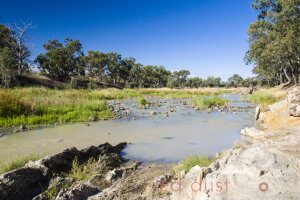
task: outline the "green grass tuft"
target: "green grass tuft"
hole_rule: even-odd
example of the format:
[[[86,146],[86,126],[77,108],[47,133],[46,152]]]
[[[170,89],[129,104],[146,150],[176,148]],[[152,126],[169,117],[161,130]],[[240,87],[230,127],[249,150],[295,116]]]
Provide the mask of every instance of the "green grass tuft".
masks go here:
[[[16,158],[8,164],[2,165],[0,165],[0,174],[17,169],[22,167],[25,166],[26,163],[30,161],[34,161],[39,159],[43,156],[41,155],[36,153],[32,153],[25,157],[18,157]]]
[[[174,171],[179,172],[183,170],[186,172],[187,172],[193,167],[197,165],[199,165],[201,167],[208,167],[214,160],[210,158],[207,156],[201,156],[193,155],[188,157],[184,160],[183,160],[181,164],[174,169],[176,170]]]
[[[138,99],[137,100],[139,105],[146,105],[148,103],[146,99],[142,97],[138,97]]]
[[[283,99],[281,98],[277,98],[273,95],[272,94],[268,94],[256,93],[257,94],[252,94],[244,97],[244,99],[245,99],[256,104],[260,106],[262,110],[267,110],[267,108],[268,106],[273,104]]]
[[[212,108],[214,106],[227,106],[228,104],[228,100],[215,96],[210,97],[208,96],[201,96],[193,98],[192,103],[194,107],[201,109],[205,109]]]
[[[94,159],[90,159],[85,163],[81,165],[78,162],[77,158],[75,159],[74,159],[72,163],[72,167],[70,173],[69,172],[69,177],[73,178],[77,181],[84,180],[88,180],[93,177],[96,173],[96,160]]]

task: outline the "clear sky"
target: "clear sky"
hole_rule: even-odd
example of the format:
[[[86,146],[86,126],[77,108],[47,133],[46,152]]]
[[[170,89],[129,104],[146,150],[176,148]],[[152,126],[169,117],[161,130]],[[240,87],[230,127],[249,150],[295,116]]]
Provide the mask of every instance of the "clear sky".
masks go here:
[[[97,50],[105,52],[114,51],[120,53],[125,57],[134,57],[141,64],[162,65],[171,70],[188,69],[193,74],[204,78],[210,75],[221,76],[224,80],[234,73],[238,73],[245,77],[252,76],[252,67],[245,65],[243,58],[247,49],[247,31],[249,24],[255,20],[257,14],[251,8],[251,0],[84,0],[0,0],[0,23],[8,24],[22,21],[31,22],[36,26],[31,32],[33,59],[38,53],[43,52],[42,45],[50,39],[57,39],[62,40],[67,37],[78,39],[82,42],[84,50]]]

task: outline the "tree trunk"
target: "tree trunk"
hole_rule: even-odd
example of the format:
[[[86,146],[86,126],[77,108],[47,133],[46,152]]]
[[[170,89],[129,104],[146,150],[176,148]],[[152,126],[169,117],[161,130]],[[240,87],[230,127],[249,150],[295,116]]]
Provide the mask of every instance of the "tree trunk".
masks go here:
[[[295,75],[294,70],[291,66],[292,75],[293,81],[296,86],[298,82],[297,80],[296,73]]]
[[[281,72],[280,71],[279,77],[280,85],[284,84],[283,83],[283,76]]]
[[[284,68],[283,71],[284,71],[284,75],[285,75],[288,81],[288,85],[291,81],[291,79],[288,74],[286,70],[286,68]]]

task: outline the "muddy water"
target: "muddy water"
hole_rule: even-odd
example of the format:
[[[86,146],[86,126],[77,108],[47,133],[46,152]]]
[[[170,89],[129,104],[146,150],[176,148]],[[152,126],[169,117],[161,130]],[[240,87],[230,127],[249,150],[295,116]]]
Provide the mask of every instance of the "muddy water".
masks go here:
[[[233,145],[234,142],[240,140],[240,130],[246,126],[254,126],[254,108],[244,109],[236,113],[228,111],[208,113],[204,111],[197,111],[185,105],[185,102],[181,100],[172,100],[152,99],[150,101],[161,101],[161,106],[140,110],[136,109],[137,106],[134,100],[130,100],[118,102],[125,109],[129,109],[134,115],[135,120],[131,119],[122,119],[111,121],[105,121],[90,123],[92,126],[87,126],[81,123],[58,126],[14,134],[0,138],[0,161],[7,162],[17,156],[23,156],[35,152],[46,154],[51,154],[59,152],[66,148],[74,146],[80,148],[84,148],[90,145],[98,145],[106,141],[115,144],[120,142],[127,141],[132,143],[123,151],[123,155],[127,158],[135,159],[148,162],[156,161],[165,162],[171,162],[178,161],[189,155],[194,154],[213,155],[218,152]],[[240,101],[239,97],[234,95],[225,95],[225,97],[232,100],[232,105],[240,107],[248,107],[253,105]],[[165,112],[170,110],[172,107],[176,112],[169,112],[169,117],[165,117]],[[157,112],[157,115],[150,115],[153,110]]]

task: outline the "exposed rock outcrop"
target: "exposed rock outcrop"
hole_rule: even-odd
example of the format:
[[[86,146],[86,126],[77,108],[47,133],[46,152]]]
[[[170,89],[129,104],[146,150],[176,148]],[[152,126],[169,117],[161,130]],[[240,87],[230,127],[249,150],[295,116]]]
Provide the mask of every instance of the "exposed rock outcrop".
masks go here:
[[[97,146],[92,146],[82,150],[78,150],[75,148],[68,149],[58,154],[46,157],[37,161],[29,162],[26,166],[4,174],[0,175],[0,199],[7,199],[14,200],[23,199],[21,200],[31,199],[45,191],[51,184],[53,178],[56,179],[58,174],[67,173],[71,170],[72,164],[75,158],[77,159],[80,164],[86,162],[92,158],[98,159],[97,164],[107,171],[113,168],[120,166],[123,160],[118,154],[125,147],[126,143],[121,143],[115,146],[113,146],[108,143]],[[85,185],[73,186],[67,193],[66,196],[71,197],[68,199],[77,199],[83,195],[84,197],[86,191],[90,195],[95,194],[95,190],[92,188]],[[36,199],[44,199],[45,195],[41,195],[40,198],[38,196]],[[74,196],[74,195],[78,194],[78,198]],[[65,195],[61,194],[62,198]]]
[[[245,149],[237,149],[228,151],[224,158],[220,159],[215,163],[208,167],[212,171],[203,176],[203,168],[197,166],[191,169],[189,173],[180,182],[181,190],[173,189],[170,199],[175,200],[184,199],[193,200],[222,199],[234,200],[247,199],[270,199],[274,200],[285,199],[298,199],[300,195],[300,168],[300,163],[299,154],[294,149],[294,153],[287,152],[272,143],[266,142],[258,142]],[[283,136],[280,140],[286,140],[287,136]],[[275,140],[279,143],[283,142],[277,139]],[[298,144],[299,146],[299,137]]]
[[[287,100],[288,102],[289,112],[291,116],[300,117],[300,87],[297,87],[292,90],[288,92]]]

